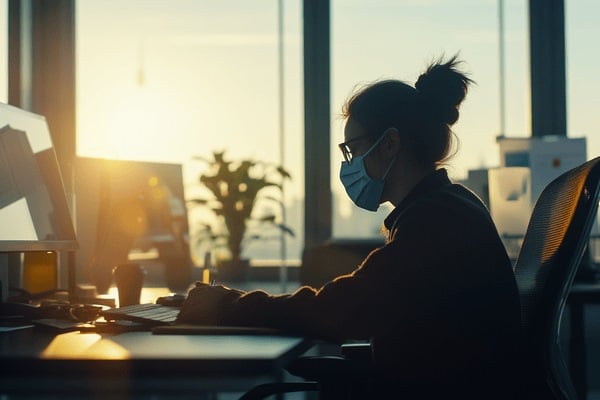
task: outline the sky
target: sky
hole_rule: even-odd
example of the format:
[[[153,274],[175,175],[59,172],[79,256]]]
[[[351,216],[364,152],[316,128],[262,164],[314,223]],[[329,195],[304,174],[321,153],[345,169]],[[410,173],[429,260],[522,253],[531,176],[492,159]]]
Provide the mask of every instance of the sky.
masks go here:
[[[302,0],[284,0],[284,114],[279,114],[277,0],[78,0],[76,4],[77,109],[78,155],[184,163],[186,183],[195,181],[204,165],[192,159],[197,155],[208,157],[213,150],[224,150],[232,157],[248,157],[285,164],[294,177],[287,190],[289,202],[302,199],[304,163],[303,144],[302,39]],[[355,86],[383,78],[397,78],[413,84],[430,61],[441,55],[459,54],[465,70],[475,82],[462,106],[460,119],[453,128],[460,141],[460,148],[448,171],[453,178],[464,179],[469,169],[498,166],[499,151],[495,138],[500,134],[498,0],[331,0],[331,35],[332,189],[340,200],[339,210],[342,214],[354,207],[345,197],[337,176],[341,156],[333,144],[343,140],[343,125],[338,113]],[[598,131],[599,53],[593,50],[600,36],[598,21],[600,2],[593,0],[565,0],[568,137],[587,137],[588,159],[600,154],[600,138]],[[529,60],[527,0],[504,0],[505,43],[506,137],[526,137],[530,135]],[[5,22],[7,0],[0,0],[0,18]],[[6,81],[0,81],[0,96],[6,97]],[[0,76],[7,76],[6,62],[0,62]],[[6,52],[6,39],[0,41],[0,51]],[[281,117],[285,130],[279,131]]]

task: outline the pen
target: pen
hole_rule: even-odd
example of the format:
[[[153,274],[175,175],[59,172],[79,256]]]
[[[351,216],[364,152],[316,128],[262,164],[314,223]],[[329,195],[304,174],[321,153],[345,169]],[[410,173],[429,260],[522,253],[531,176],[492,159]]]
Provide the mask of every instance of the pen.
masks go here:
[[[202,272],[202,282],[206,284],[210,284],[210,286],[214,286],[214,279],[211,280],[211,253],[206,251],[204,261],[204,266]]]
[[[207,282],[197,281],[196,280],[195,286],[199,287],[203,285],[203,284],[207,284]],[[212,279],[209,284],[211,286],[216,286],[216,280],[214,279]]]

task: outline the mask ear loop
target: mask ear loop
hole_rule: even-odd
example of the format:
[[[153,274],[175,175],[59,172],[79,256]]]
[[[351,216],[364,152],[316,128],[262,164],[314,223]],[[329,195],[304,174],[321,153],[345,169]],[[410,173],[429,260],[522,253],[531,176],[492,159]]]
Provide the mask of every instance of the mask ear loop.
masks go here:
[[[390,163],[381,179],[382,181],[385,180],[389,172],[396,161],[398,157],[398,155],[396,154]],[[397,129],[392,127],[391,127],[387,129],[386,129],[382,135],[380,139],[380,140],[387,134],[390,129],[395,129],[397,132]]]
[[[375,142],[369,149],[369,150],[362,155],[363,158],[366,158],[381,142],[385,136],[387,131],[387,129]]]
[[[386,129],[373,145],[372,145],[370,149],[362,155],[359,157],[365,158],[377,147],[386,135],[389,130],[392,129],[396,129],[392,127]],[[387,176],[392,167],[397,159],[397,154],[392,161],[391,161],[384,174],[380,180],[383,181]]]
[[[397,154],[390,163],[385,172],[381,180],[385,180],[389,172],[396,161],[398,157]]]

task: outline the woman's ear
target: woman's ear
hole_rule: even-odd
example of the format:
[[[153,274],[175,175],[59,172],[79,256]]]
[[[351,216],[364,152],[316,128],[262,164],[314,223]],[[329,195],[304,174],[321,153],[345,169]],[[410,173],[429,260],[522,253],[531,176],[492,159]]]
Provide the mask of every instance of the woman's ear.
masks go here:
[[[383,141],[382,150],[383,148],[383,153],[386,158],[392,158],[397,156],[400,150],[401,145],[401,141],[400,134],[397,128],[393,127],[389,127],[384,133],[386,136]]]

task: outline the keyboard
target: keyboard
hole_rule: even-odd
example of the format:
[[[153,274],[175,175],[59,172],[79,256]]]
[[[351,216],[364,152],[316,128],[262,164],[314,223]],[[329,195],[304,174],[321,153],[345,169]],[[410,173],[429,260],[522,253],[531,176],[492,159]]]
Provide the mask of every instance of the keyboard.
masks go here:
[[[162,304],[149,303],[147,304],[139,304],[113,308],[101,311],[100,315],[104,317],[107,321],[126,320],[134,322],[138,322],[150,325],[167,325],[175,322],[180,310],[179,307],[160,305]]]

